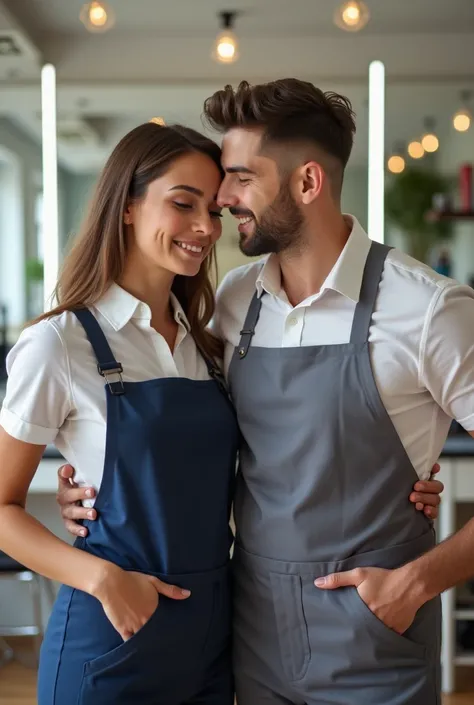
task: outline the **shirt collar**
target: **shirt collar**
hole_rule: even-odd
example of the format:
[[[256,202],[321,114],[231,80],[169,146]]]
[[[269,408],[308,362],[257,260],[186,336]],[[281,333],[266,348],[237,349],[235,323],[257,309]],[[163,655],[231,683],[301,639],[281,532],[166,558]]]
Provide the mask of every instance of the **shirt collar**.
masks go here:
[[[116,331],[121,330],[131,319],[147,321],[150,325],[151,319],[151,311],[149,306],[132,295],[114,282],[107,291],[95,305],[98,310]],[[184,328],[186,332],[190,332],[190,325],[182,307],[175,295],[171,292],[170,299],[175,321]]]
[[[357,303],[359,299],[364,269],[371,243],[370,239],[354,216],[344,215],[345,220],[351,225],[351,233],[342,252],[327,277],[321,288],[321,292],[327,289],[334,290]],[[263,261],[263,265],[257,278],[256,284],[257,292],[260,297],[264,291],[270,294],[277,295],[281,294],[281,272],[277,256],[273,254],[266,257]]]

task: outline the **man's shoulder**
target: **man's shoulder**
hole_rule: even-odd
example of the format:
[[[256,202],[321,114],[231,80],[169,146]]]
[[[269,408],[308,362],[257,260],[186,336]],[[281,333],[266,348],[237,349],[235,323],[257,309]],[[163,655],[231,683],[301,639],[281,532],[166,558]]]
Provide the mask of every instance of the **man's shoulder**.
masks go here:
[[[458,282],[435,271],[428,265],[417,260],[408,254],[400,250],[393,248],[389,253],[387,257],[384,275],[389,281],[391,286],[401,294],[407,295],[411,293],[425,298],[429,298],[439,295],[441,291],[455,287],[461,286]]]

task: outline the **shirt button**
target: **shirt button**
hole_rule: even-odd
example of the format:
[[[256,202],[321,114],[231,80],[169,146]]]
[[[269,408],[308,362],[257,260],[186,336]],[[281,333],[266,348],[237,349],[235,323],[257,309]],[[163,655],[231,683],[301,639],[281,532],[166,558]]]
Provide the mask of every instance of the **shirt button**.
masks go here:
[[[292,327],[293,326],[297,325],[298,321],[296,317],[292,317],[289,319],[289,323]]]

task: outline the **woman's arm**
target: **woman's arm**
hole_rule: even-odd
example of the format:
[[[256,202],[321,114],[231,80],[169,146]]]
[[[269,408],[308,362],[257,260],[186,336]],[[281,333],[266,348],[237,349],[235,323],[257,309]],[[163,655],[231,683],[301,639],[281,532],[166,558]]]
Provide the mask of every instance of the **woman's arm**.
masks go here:
[[[18,440],[9,435],[0,426],[0,549],[30,569],[56,581],[67,584],[93,595],[100,593],[100,589],[110,572],[110,563],[71,546],[58,538],[33,517],[26,512],[25,508],[27,492],[42,456],[45,447]]]
[[[186,599],[190,592],[165,583],[152,576],[122,570],[113,564],[67,544],[52,533],[25,510],[27,492],[43,453],[45,447],[17,440],[0,427],[0,549],[28,568],[42,575],[86,592],[95,597],[102,603],[105,613],[122,638],[126,639],[138,631],[148,620],[158,605],[159,593],[174,599]]]

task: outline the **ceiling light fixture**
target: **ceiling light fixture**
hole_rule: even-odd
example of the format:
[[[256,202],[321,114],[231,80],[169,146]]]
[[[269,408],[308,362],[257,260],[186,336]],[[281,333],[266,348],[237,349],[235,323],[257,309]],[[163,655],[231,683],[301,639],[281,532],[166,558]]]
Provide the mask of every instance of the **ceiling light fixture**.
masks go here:
[[[334,16],[334,23],[340,28],[346,31],[356,32],[361,30],[368,22],[370,18],[370,13],[366,4],[361,0],[348,0],[336,9]]]
[[[115,23],[115,14],[109,4],[105,2],[94,0],[83,5],[80,15],[80,19],[88,31],[96,33],[102,33],[108,31]]]
[[[439,140],[434,132],[436,123],[434,118],[426,118],[424,123],[425,125],[426,131],[421,141],[422,146],[425,151],[429,153],[433,153],[437,151],[439,147]]]
[[[461,101],[464,107],[457,111],[453,117],[453,127],[459,132],[466,132],[470,127],[472,120],[472,116],[471,112],[467,106],[467,104],[470,100],[472,96],[472,91],[463,91],[461,94]]]
[[[234,11],[230,12],[220,12],[221,24],[222,29],[216,38],[212,55],[215,60],[221,63],[233,63],[239,58],[238,49],[238,41],[236,36],[232,29],[234,25],[235,19],[237,12]]]

